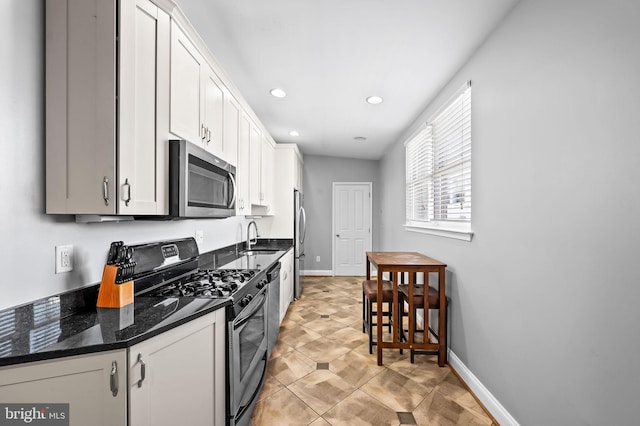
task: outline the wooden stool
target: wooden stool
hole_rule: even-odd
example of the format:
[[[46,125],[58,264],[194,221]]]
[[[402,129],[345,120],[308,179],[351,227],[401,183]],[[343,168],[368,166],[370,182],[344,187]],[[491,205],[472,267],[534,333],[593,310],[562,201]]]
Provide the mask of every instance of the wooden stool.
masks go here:
[[[424,309],[424,285],[415,285],[413,291],[414,310],[413,317],[415,319],[414,330],[422,333],[426,330],[428,331],[422,336],[425,342],[429,339],[428,334],[430,331],[438,340],[438,335],[434,329],[429,326],[428,317],[428,313],[424,312],[424,326],[422,330],[417,330],[417,309]],[[404,284],[399,284],[399,296],[400,300],[399,317],[400,324],[403,324],[402,319],[404,315],[404,303],[409,301],[408,289],[408,285]],[[439,309],[439,291],[429,285],[428,290],[428,309]],[[414,354],[437,354],[437,351],[431,351],[417,350],[411,349],[410,362],[414,364]],[[401,326],[402,339],[406,339],[404,336],[404,330]]]
[[[392,323],[393,311],[392,307],[393,303],[393,296],[392,283],[389,281],[382,281],[383,291],[382,297],[378,299],[378,284],[377,280],[372,280],[368,279],[363,281],[362,285],[363,295],[363,333],[368,331],[369,337],[369,353],[373,354],[373,347],[376,343],[373,338],[372,329],[378,324],[373,322],[373,318],[377,316],[377,311],[372,310],[373,303],[376,303],[376,309],[382,309],[385,302],[387,305],[386,313],[388,318],[387,322],[382,324],[388,326],[390,333]]]

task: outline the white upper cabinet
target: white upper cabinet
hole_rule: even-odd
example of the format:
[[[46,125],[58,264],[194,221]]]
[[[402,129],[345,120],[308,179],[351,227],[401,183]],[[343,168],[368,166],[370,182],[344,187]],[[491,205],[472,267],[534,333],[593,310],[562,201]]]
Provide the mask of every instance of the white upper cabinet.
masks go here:
[[[273,178],[273,142],[251,109],[177,5],[171,0],[54,0],[46,2],[46,212],[52,214],[151,216],[168,214],[169,199],[168,140],[176,138],[188,140],[237,167],[238,180],[237,213],[243,215],[271,214]]]
[[[251,214],[250,192],[250,142],[251,124],[249,119],[243,111],[240,111],[238,134],[238,147],[237,182],[237,186],[236,213],[239,215],[247,215]]]
[[[201,128],[203,132],[203,144],[206,150],[227,161],[229,160],[226,155],[223,144],[223,116],[224,106],[223,85],[210,67],[206,66],[202,75],[204,92],[203,101],[203,108]]]
[[[223,151],[226,161],[238,167],[238,157],[240,130],[240,118],[242,114],[241,108],[237,101],[229,94],[225,92],[224,103],[224,123],[222,128],[223,130]]]
[[[226,160],[223,143],[224,86],[211,67],[175,21],[171,22],[171,90],[170,129],[171,133],[181,138],[200,145],[205,149],[213,154]]]
[[[118,198],[118,213],[143,215],[165,214],[168,203],[167,191],[168,185],[168,145],[169,61],[170,17],[148,0],[137,0],[133,2],[121,2],[120,67],[120,90],[119,99],[120,111],[119,134],[118,189],[121,194]]]
[[[261,179],[262,205],[267,207],[265,214],[274,215],[273,202],[274,174],[275,164],[275,143],[268,137],[263,134],[262,140],[261,165]]]
[[[200,77],[201,69],[206,66],[204,59],[176,23],[172,20],[171,29],[171,91],[170,114],[170,130],[172,134],[195,143],[202,142],[204,135],[204,130],[201,126],[202,121],[200,115],[201,108],[202,82]]]
[[[261,171],[262,167],[262,133],[258,127],[252,122],[250,124],[250,159],[249,163],[250,183],[250,201],[252,205],[260,206],[263,202],[263,195],[261,181],[262,175]]]
[[[46,1],[46,213],[89,214],[167,214],[168,208],[166,178],[166,137],[168,133],[168,116],[166,112],[169,95],[169,16],[148,0],[123,1],[119,10],[114,0],[89,0],[85,1]]]
[[[293,238],[293,224],[295,220],[293,207],[294,199],[294,189],[302,191],[302,174],[303,160],[296,144],[276,144],[274,164],[277,164],[274,170],[274,179],[277,184],[272,186],[272,209],[275,214],[265,237],[274,238]]]
[[[257,125],[251,122],[250,129],[250,153],[249,157],[250,193],[250,200],[252,207],[251,215],[269,215],[273,214],[271,207],[271,196],[273,184],[273,180],[275,153],[275,145],[270,138],[266,137]]]

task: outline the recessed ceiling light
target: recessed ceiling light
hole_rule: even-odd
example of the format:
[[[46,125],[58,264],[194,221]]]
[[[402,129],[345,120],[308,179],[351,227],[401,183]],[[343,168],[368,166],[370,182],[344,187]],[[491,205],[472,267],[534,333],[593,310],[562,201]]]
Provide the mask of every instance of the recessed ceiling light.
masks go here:
[[[383,98],[379,96],[371,96],[367,98],[366,97],[366,101],[371,104],[375,104],[373,105],[379,104],[383,102]]]
[[[355,138],[354,136],[354,140],[359,141],[365,141],[367,138],[363,136],[356,136]]]
[[[293,130],[289,132],[289,135],[292,136],[296,137],[300,135],[299,134],[297,131]]]
[[[278,98],[282,98],[286,97],[286,92],[283,90],[279,88],[275,88],[270,90],[270,94],[275,97]]]

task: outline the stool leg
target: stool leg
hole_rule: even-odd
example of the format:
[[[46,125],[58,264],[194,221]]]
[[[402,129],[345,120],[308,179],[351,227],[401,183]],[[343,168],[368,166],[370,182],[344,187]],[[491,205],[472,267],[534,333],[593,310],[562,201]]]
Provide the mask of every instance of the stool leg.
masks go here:
[[[368,301],[368,324],[369,344],[369,353],[373,355],[373,349],[372,351],[373,346],[372,329],[372,303],[370,299]]]
[[[400,304],[396,307],[398,312],[397,318],[398,316],[399,337],[399,341],[401,342],[405,339],[404,336],[403,322],[404,310],[404,305],[401,297],[398,303]],[[403,354],[403,350],[401,347],[399,351],[401,355]]]
[[[390,334],[392,331],[392,314],[393,316],[392,310],[392,306],[393,302],[391,301],[392,302],[387,302],[388,316],[388,330]]]
[[[363,329],[363,333],[367,332],[366,331],[366,312],[365,295],[363,290],[362,298],[362,302],[363,318],[362,325]]]
[[[415,322],[414,325],[414,331],[416,330],[417,326],[417,309],[415,308],[413,309],[414,313],[413,317]],[[412,364],[414,363],[414,359],[415,351],[416,350],[412,349],[410,351],[410,363]]]

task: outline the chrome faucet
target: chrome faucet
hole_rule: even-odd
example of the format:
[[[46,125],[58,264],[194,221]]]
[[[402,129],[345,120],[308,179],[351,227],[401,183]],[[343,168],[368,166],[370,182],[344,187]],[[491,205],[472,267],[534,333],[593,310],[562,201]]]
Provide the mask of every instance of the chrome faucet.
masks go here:
[[[250,250],[252,245],[257,243],[258,231],[257,225],[255,221],[252,220],[248,223],[247,230],[246,250]],[[250,239],[250,231],[252,223],[255,229],[255,237],[254,239]]]

